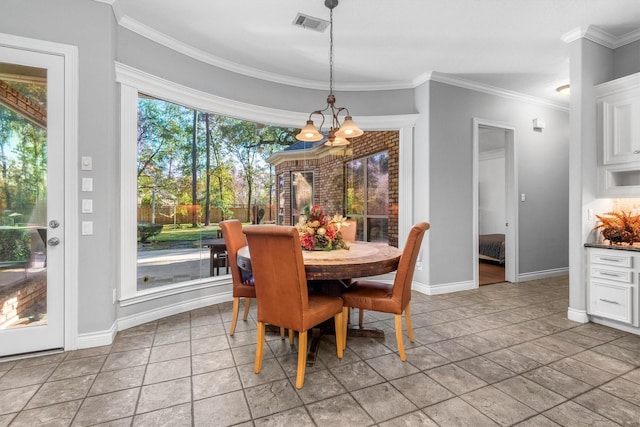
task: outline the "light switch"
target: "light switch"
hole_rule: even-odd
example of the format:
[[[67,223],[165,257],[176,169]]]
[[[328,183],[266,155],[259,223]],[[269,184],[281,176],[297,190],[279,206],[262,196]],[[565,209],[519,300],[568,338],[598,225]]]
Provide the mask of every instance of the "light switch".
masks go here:
[[[521,202],[525,202],[526,199],[525,194],[526,193],[521,193]]]
[[[83,199],[82,202],[82,213],[93,213],[93,203],[92,199]]]
[[[83,177],[82,180],[82,191],[86,192],[90,192],[93,191],[93,179],[89,177]]]
[[[81,159],[81,170],[92,170],[92,157],[88,156],[82,156]]]
[[[82,221],[82,235],[93,235],[93,222],[91,221]]]

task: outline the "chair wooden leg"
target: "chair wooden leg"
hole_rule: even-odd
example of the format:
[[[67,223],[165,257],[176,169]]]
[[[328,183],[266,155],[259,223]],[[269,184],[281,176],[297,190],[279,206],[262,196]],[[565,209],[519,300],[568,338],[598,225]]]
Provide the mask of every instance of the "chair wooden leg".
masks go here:
[[[304,384],[304,380],[306,364],[307,354],[307,331],[300,331],[298,337],[299,342],[298,349],[298,360],[296,382],[296,388],[301,389]]]
[[[256,352],[255,356],[254,369],[254,373],[258,374],[261,371],[265,339],[265,322],[258,322],[257,329]]]
[[[335,335],[337,354],[337,356],[340,360],[343,356],[343,352],[345,340],[343,335],[346,333],[344,326],[344,315],[342,311],[334,316],[335,331]]]
[[[408,303],[405,309],[405,320],[407,328],[409,340],[413,343],[414,341],[414,337],[411,320],[410,311],[410,303]]]
[[[406,356],[403,343],[402,324],[402,314],[395,314],[395,324],[397,344],[401,360],[406,362]]]
[[[343,315],[343,332],[342,336],[343,342],[343,351],[346,347],[346,339],[348,331],[348,317],[350,313],[350,308],[345,306],[342,313]]]
[[[249,310],[252,298],[245,298],[245,307],[244,311],[243,320],[246,321],[248,317]]]
[[[234,296],[233,301],[232,318],[230,330],[230,336],[233,336],[235,331],[238,316],[239,308],[239,298]]]
[[[281,340],[284,340],[285,338],[285,328],[281,327],[280,328],[280,334]]]
[[[364,310],[360,308],[359,311],[359,323],[358,323],[360,328],[364,327],[363,326]]]
[[[294,343],[294,331],[293,329],[289,329],[289,339],[290,345],[293,345]]]

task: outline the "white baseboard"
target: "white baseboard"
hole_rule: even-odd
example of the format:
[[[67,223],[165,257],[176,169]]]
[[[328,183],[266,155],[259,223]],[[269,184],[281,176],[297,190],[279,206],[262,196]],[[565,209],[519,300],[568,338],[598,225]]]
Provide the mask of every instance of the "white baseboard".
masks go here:
[[[570,320],[577,322],[584,323],[588,323],[589,321],[589,317],[587,314],[586,310],[579,310],[569,307],[567,313],[567,318]]]
[[[211,295],[180,302],[175,304],[134,314],[117,320],[117,330],[122,330],[126,329],[163,318],[200,308],[224,302],[232,301],[233,298],[231,290],[213,295]]]
[[[634,334],[640,335],[640,328],[637,328],[630,325],[621,324],[621,323],[599,317],[591,316],[590,320],[594,323],[600,324]]]
[[[467,290],[476,288],[473,281],[460,282],[454,283],[441,284],[433,285],[429,285],[419,282],[414,281],[412,285],[412,289],[427,295],[435,295],[459,291]]]
[[[80,349],[108,345],[112,344],[118,331],[126,329],[142,324],[160,319],[166,317],[204,307],[230,301],[233,299],[231,291],[209,296],[207,296],[177,303],[172,305],[135,314],[125,317],[119,319],[114,322],[110,329],[101,331],[83,334],[79,334],[77,341],[77,348]]]
[[[561,268],[545,270],[538,271],[534,272],[524,273],[518,275],[518,282],[534,280],[560,276],[569,274],[569,268],[568,267],[564,268]]]
[[[96,347],[101,346],[108,345],[112,344],[118,330],[116,321],[114,322],[110,329],[102,331],[93,332],[84,334],[79,334],[76,341],[77,349]]]

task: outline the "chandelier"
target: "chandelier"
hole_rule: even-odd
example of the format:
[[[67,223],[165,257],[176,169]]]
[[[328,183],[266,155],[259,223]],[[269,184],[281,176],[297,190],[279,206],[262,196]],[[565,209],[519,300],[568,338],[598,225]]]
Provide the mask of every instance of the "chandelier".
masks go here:
[[[356,124],[353,120],[347,108],[335,106],[336,99],[333,92],[333,10],[338,4],[338,0],[325,0],[325,5],[330,11],[330,81],[329,94],[327,98],[327,104],[324,109],[311,112],[305,126],[301,130],[296,136],[297,140],[309,142],[314,142],[322,140],[325,136],[321,133],[325,120],[325,113],[331,116],[331,124],[325,145],[330,146],[340,146],[347,145],[351,142],[346,138],[351,138],[359,136],[364,133]],[[314,123],[312,119],[313,115],[319,115],[322,119],[319,129],[315,127]],[[341,125],[339,118],[342,112],[346,114]]]

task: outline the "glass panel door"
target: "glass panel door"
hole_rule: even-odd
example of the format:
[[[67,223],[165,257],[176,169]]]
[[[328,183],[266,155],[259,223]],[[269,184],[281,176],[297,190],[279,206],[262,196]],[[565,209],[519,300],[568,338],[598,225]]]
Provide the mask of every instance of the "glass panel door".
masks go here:
[[[63,325],[64,302],[63,273],[63,174],[63,70],[64,62],[63,57],[15,49],[0,47],[0,343],[0,356],[17,354],[63,347],[64,332]]]

